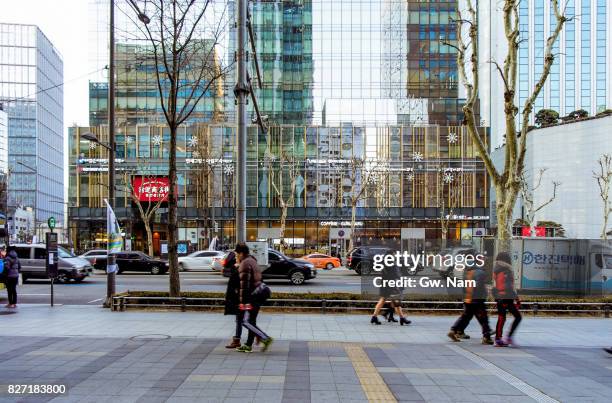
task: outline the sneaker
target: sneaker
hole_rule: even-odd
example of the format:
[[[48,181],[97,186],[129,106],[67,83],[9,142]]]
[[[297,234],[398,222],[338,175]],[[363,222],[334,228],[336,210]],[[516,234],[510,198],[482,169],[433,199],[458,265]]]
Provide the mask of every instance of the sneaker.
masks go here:
[[[493,345],[494,343],[490,336],[483,336],[481,340],[481,343],[485,345]]]
[[[252,348],[251,346],[243,345],[237,348],[236,347],[236,351],[244,353],[252,353]]]
[[[261,340],[262,345],[263,343],[262,352],[266,352],[269,348],[271,344],[272,344],[274,340],[272,337],[268,337],[267,339],[263,340]]]
[[[507,337],[504,339],[504,343],[505,343],[509,346],[516,346],[516,345],[511,337]]]
[[[457,336],[461,339],[467,340],[471,337],[463,332],[457,332]]]
[[[508,343],[507,345],[502,339],[495,339],[494,346],[497,347],[508,347]]]
[[[453,330],[450,330],[447,335],[453,342],[459,342],[461,341],[458,335],[458,333]]]

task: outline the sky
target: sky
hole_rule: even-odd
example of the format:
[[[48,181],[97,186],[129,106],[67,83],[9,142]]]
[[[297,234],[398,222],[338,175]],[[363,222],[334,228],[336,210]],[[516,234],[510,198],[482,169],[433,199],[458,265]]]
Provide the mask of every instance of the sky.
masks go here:
[[[88,44],[88,0],[0,0],[2,11],[0,15],[0,22],[7,22],[37,25],[53,44],[62,56],[64,64],[64,124],[66,128],[76,123],[82,126],[88,126],[88,58],[87,50]]]

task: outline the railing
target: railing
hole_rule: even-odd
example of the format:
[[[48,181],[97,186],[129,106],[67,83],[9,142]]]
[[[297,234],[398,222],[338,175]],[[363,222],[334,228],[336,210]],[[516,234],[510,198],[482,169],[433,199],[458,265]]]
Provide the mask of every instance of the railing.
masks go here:
[[[112,311],[126,311],[128,307],[143,308],[177,308],[184,312],[194,308],[218,309],[224,307],[224,299],[219,297],[215,298],[160,297],[159,297],[127,296],[113,296]],[[372,311],[377,300],[338,300],[316,299],[270,299],[263,308],[276,308],[286,310],[298,310],[318,311],[324,314],[330,312],[347,311]],[[612,307],[612,303],[600,302],[521,302],[522,312],[531,312],[534,316],[540,314],[600,314],[609,319]],[[463,303],[459,301],[402,301],[402,307],[403,311],[428,312],[457,312],[463,310]],[[495,302],[485,302],[492,311],[495,307]]]

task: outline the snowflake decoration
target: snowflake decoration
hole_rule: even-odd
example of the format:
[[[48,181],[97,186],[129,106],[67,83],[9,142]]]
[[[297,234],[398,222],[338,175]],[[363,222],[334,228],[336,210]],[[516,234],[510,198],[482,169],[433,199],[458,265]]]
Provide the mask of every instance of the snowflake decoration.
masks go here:
[[[458,141],[458,135],[455,133],[450,133],[447,135],[447,139],[448,143],[452,144],[456,144]]]
[[[97,147],[97,143],[92,141],[90,141],[89,146],[89,147],[91,150],[95,150]]]
[[[415,162],[421,162],[423,159],[423,154],[420,152],[413,152],[413,155],[412,155]]]
[[[275,161],[276,160],[276,156],[272,154],[272,153],[267,150],[264,155],[264,162],[267,163],[271,163]]]
[[[232,175],[234,172],[234,166],[231,164],[227,164],[229,165],[225,165],[223,169],[225,175]]]
[[[127,140],[126,140],[128,144],[134,143],[134,137],[131,136],[127,136]]]
[[[200,152],[196,150],[197,151],[193,151],[192,153],[192,157],[195,158],[199,158],[200,156]]]
[[[153,145],[158,147],[160,146],[162,142],[162,138],[161,135],[157,135],[152,137],[152,141]]]
[[[373,173],[368,176],[367,180],[369,184],[376,184],[376,183],[378,180],[378,175],[377,173]]]
[[[191,136],[188,140],[188,146],[194,148],[192,147],[196,147],[198,144],[198,138],[194,136]]]
[[[443,175],[443,181],[448,184],[452,182],[454,179],[453,174],[449,172],[445,172]]]
[[[413,181],[414,179],[414,174],[412,173],[410,173],[406,175],[406,179],[409,181]]]

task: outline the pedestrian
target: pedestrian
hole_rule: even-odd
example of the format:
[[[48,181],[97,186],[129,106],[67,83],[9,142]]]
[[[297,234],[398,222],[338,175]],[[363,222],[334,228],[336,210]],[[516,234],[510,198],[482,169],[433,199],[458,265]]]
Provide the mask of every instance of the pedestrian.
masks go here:
[[[371,324],[380,325],[381,323],[378,316],[388,300],[391,307],[390,312],[386,312],[385,316],[389,322],[397,322],[393,316],[392,312],[395,311],[399,317],[399,322],[401,326],[410,324],[412,322],[406,319],[401,308],[401,290],[397,287],[390,286],[389,283],[396,280],[400,280],[401,276],[399,269],[395,265],[389,266],[385,266],[381,272],[382,281],[379,290],[379,299],[375,307],[374,313],[370,322]],[[389,255],[393,255],[393,251],[389,250],[386,254]]]
[[[608,347],[610,348],[604,348],[604,352],[605,351],[608,353],[612,355],[612,347]]]
[[[495,347],[505,347],[513,344],[513,335],[522,319],[520,311],[520,299],[515,290],[514,283],[514,276],[512,268],[510,254],[506,252],[499,252],[494,263],[493,278],[494,285],[493,290],[493,295],[497,304],[498,317],[495,335]],[[506,319],[506,315],[508,311],[514,316],[514,319],[507,337],[503,339],[503,330]]]
[[[483,268],[475,264],[466,265],[464,273],[464,280],[468,280],[464,289],[464,311],[450,329],[448,336],[453,342],[458,342],[462,339],[469,339],[470,337],[465,334],[465,330],[474,316],[476,317],[482,329],[482,336],[481,343],[489,345],[493,344],[486,306],[485,302],[487,297],[486,280],[486,275]],[[466,255],[476,256],[476,251],[473,250],[465,252]]]
[[[15,247],[9,247],[7,255],[4,261],[4,271],[6,271],[5,278],[5,285],[7,289],[8,301],[6,308],[17,308],[17,286],[19,277],[21,270],[21,265]]]
[[[235,333],[230,343],[224,347],[230,349],[234,349],[241,346],[242,324],[242,315],[240,315],[239,304],[240,280],[235,252],[229,252],[223,263],[223,270],[230,273],[225,297],[225,315],[235,315]]]
[[[252,294],[262,286],[262,274],[255,258],[250,255],[249,247],[244,243],[237,243],[235,250],[236,258],[239,265],[239,278],[240,282],[239,295],[239,307],[240,315],[243,325],[249,330],[246,343],[235,350],[246,353],[252,352],[252,346],[256,337],[263,345],[262,351],[265,352],[273,342],[273,338],[269,336],[258,327],[256,322],[261,305],[261,300]]]

